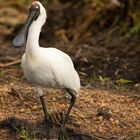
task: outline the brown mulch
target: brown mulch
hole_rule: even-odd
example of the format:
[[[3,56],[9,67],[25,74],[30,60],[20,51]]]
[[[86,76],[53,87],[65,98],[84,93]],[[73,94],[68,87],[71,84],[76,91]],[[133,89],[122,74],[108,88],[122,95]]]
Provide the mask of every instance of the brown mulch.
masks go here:
[[[126,137],[126,136],[134,134],[135,131],[140,128],[140,96],[136,95],[122,95],[118,93],[113,93],[105,90],[95,89],[91,89],[81,88],[80,95],[70,115],[66,128],[71,129],[76,133],[86,134],[90,136],[96,136],[100,138],[112,138],[110,137],[119,138]],[[12,133],[14,132],[9,130],[13,129],[14,130],[13,126],[17,128],[21,132],[23,127],[27,126],[29,130],[31,137],[34,135],[30,131],[33,130],[37,138],[40,138],[41,133],[45,137],[44,132],[45,134],[45,127],[43,124],[43,114],[39,100],[33,87],[29,86],[28,84],[22,83],[9,83],[8,85],[4,84],[0,85],[0,119],[0,138],[7,139],[12,136],[14,138],[19,138],[23,135],[20,133]],[[45,89],[45,98],[50,115],[51,115],[52,122],[57,129],[68,106],[69,96],[65,95],[64,91],[49,89]]]

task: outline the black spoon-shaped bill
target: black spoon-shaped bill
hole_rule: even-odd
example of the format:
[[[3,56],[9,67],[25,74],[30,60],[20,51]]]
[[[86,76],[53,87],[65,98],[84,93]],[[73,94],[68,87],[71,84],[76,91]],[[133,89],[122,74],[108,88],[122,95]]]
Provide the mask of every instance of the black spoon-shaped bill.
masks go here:
[[[30,12],[28,16],[27,20],[25,24],[21,30],[13,40],[12,43],[13,46],[19,48],[17,47],[22,47],[20,46],[24,45],[25,41],[26,42],[28,34],[29,28],[31,24],[35,19],[36,21],[36,19],[39,15],[39,11],[32,9],[34,10],[30,10]]]

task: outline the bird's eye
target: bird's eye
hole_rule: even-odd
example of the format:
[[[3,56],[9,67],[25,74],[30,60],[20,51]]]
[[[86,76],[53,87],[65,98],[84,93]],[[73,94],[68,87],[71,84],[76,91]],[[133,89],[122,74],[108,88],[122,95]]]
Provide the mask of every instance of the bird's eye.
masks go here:
[[[35,9],[38,9],[40,7],[37,5],[36,4]]]

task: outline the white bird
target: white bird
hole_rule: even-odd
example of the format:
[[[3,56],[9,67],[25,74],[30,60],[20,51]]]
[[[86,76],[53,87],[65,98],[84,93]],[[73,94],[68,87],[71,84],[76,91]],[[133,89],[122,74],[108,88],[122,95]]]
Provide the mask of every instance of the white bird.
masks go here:
[[[23,56],[22,57],[21,66],[23,70],[24,74],[28,81],[34,85],[40,98],[45,117],[45,122],[47,127],[48,135],[48,140],[49,138],[49,132],[50,128],[49,119],[49,115],[46,108],[45,102],[43,98],[44,93],[43,92],[43,88],[47,87],[54,88],[59,88],[66,89],[66,90],[71,96],[71,98],[70,105],[66,114],[66,116],[63,121],[61,127],[62,128],[64,127],[70,112],[75,102],[76,98],[78,95],[80,88],[80,81],[79,76],[75,69],[72,61],[70,57],[65,53],[55,48],[44,48],[39,46],[39,37],[41,30],[42,27],[46,21],[47,15],[46,16],[46,11],[42,4],[37,1],[33,1],[29,8],[29,14],[26,23],[19,34],[14,38],[13,42],[13,46],[18,47],[22,46],[25,42],[26,44],[26,50]]]

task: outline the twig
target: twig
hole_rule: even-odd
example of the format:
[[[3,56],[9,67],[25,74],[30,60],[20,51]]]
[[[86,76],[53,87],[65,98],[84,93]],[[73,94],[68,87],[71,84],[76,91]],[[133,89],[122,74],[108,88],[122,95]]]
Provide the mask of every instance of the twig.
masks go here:
[[[21,63],[21,62],[20,58],[19,60],[15,60],[15,61],[4,64],[0,63],[0,68],[3,68],[8,67],[12,65],[15,65]]]
[[[19,92],[17,92],[19,91],[14,88],[11,88],[11,94],[13,94],[13,95],[18,97],[21,101],[23,101],[23,97],[21,93]]]

